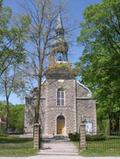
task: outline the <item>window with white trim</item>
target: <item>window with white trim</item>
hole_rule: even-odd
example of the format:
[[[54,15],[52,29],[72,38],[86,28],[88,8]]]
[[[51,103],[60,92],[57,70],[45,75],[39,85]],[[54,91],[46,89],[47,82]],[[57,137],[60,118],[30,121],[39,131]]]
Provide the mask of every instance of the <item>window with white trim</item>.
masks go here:
[[[63,106],[64,104],[64,94],[65,94],[64,90],[60,88],[60,89],[57,90],[57,105],[59,106]]]

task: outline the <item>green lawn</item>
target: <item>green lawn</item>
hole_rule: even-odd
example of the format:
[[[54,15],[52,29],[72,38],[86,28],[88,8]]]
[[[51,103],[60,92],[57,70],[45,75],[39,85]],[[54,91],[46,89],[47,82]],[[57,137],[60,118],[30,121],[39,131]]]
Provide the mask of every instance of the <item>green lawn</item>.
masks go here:
[[[120,156],[120,138],[115,138],[117,139],[108,139],[104,141],[87,141],[87,149],[84,151],[80,152],[80,155],[87,156]],[[77,143],[77,147],[79,145],[77,141],[76,145]]]
[[[36,154],[36,150],[33,149],[33,143],[32,139],[24,138],[20,138],[13,136],[9,136],[7,137],[0,137],[0,156],[27,156],[34,155]]]

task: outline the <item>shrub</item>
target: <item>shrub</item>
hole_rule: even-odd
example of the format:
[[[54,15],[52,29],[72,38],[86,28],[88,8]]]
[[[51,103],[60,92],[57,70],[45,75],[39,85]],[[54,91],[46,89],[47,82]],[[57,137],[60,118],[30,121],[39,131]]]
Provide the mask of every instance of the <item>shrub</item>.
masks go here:
[[[99,141],[106,140],[107,139],[105,135],[103,134],[97,134],[95,135],[86,135],[86,140],[89,141]]]
[[[6,136],[5,130],[0,128],[0,136]]]
[[[86,135],[86,141],[100,141],[105,140],[108,138],[103,134],[97,134],[95,135]],[[77,133],[69,133],[70,142],[71,141],[79,141],[80,137],[79,139],[80,136],[79,133],[75,132]]]
[[[77,133],[69,133],[70,142],[71,141],[79,141],[79,133],[75,132]]]

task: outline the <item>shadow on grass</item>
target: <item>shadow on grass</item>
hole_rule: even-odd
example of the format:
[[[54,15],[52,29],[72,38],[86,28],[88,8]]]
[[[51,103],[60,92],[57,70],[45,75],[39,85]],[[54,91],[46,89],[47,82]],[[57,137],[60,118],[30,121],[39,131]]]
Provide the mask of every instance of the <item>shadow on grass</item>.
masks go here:
[[[89,157],[98,156],[120,156],[120,136],[116,137],[111,137],[106,139],[108,140],[102,141],[87,141],[87,145],[85,146],[87,146],[86,150],[85,150],[81,152],[80,151],[80,155],[85,156],[91,156]],[[74,142],[74,143],[79,149],[79,142]]]
[[[21,156],[29,156],[34,155],[38,152],[34,149],[33,148],[33,139],[31,138],[21,138],[13,136],[9,136],[5,137],[0,137],[0,156],[7,156],[5,157],[12,156],[16,156],[14,157]]]
[[[33,140],[32,138],[21,138],[13,136],[9,136],[5,137],[0,137],[0,144],[3,143],[24,143],[29,142]]]

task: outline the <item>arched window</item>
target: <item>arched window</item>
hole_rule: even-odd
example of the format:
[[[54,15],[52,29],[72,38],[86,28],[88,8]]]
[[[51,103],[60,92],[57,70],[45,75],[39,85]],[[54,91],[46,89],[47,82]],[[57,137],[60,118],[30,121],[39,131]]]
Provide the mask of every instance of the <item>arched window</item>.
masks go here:
[[[64,90],[60,88],[60,89],[57,90],[57,105],[60,106],[64,105],[64,94],[65,94]]]
[[[55,55],[56,62],[57,61],[67,61],[67,57],[66,54],[59,52],[58,51]]]

